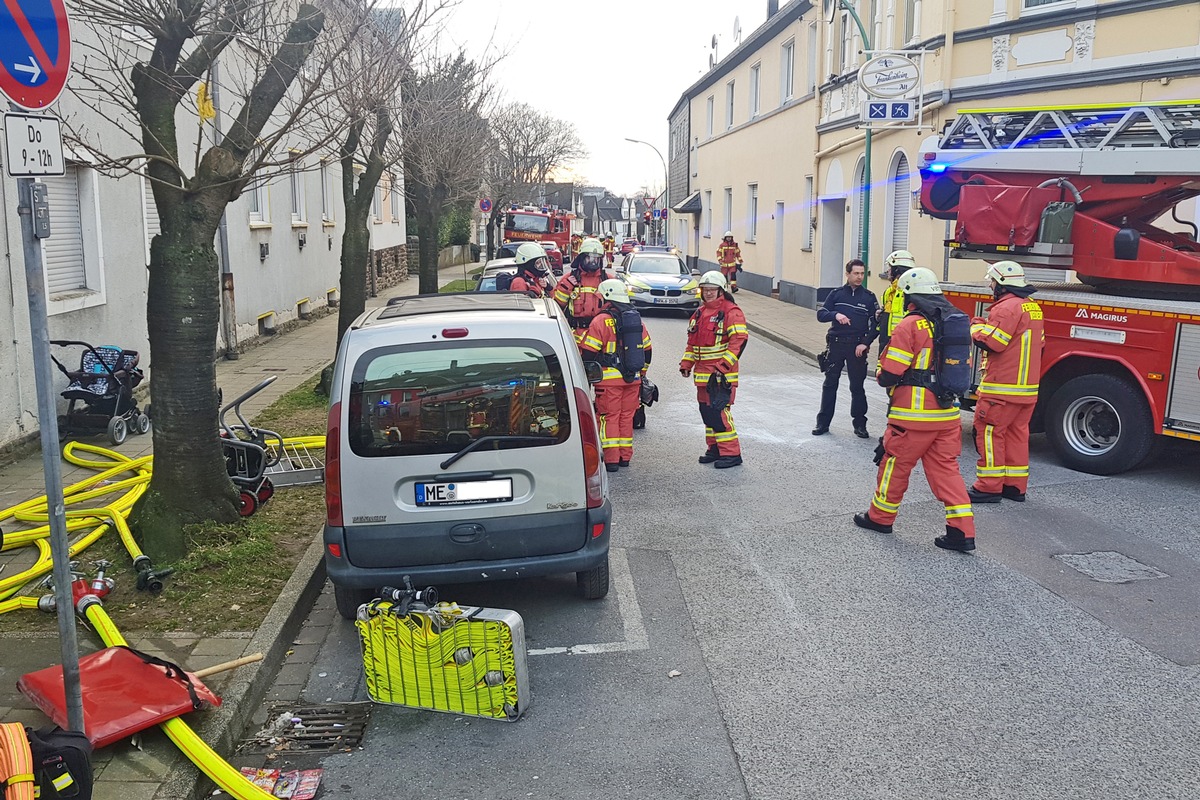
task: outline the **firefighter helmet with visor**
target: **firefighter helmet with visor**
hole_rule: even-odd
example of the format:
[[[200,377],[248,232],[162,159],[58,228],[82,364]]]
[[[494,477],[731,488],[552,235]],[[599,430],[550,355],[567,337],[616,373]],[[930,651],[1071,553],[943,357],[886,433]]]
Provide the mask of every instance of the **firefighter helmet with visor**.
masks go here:
[[[936,276],[931,270],[921,267],[915,267],[907,271],[900,276],[898,283],[898,289],[906,295],[939,295],[943,294],[941,287]]]
[[[610,302],[627,305],[631,303],[628,293],[628,289],[625,283],[618,279],[608,279],[601,282],[598,288],[598,292],[603,299]]]
[[[698,284],[700,287],[709,286],[715,287],[723,291],[727,290],[728,282],[725,276],[719,270],[710,270],[702,275]]]
[[[1021,287],[1028,286],[1023,268],[1019,263],[1012,261],[1001,261],[990,265],[986,272],[986,276],[1001,286],[1010,287]]]

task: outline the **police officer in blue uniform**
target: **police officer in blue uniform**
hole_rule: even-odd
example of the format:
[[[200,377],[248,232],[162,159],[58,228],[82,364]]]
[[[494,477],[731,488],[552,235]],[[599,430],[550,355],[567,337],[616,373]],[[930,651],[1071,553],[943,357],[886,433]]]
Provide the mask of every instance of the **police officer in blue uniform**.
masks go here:
[[[849,381],[851,396],[851,416],[855,435],[861,438],[870,438],[866,425],[867,403],[864,385],[867,369],[867,352],[878,335],[877,314],[879,307],[877,297],[863,286],[865,266],[862,260],[852,259],[846,265],[847,284],[832,291],[817,311],[818,321],[832,325],[827,335],[828,352],[821,406],[812,435],[817,436],[827,433],[835,411],[841,373],[845,367]]]

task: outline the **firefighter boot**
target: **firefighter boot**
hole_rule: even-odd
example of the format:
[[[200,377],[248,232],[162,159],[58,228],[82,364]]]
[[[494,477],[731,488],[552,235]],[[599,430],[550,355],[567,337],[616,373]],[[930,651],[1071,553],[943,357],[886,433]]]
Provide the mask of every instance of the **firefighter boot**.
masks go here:
[[[946,528],[946,535],[935,537],[934,542],[937,547],[944,549],[965,552],[973,551],[975,548],[975,540],[973,536],[968,537],[960,529],[947,525]]]
[[[737,466],[742,465],[743,461],[742,457],[738,454],[733,456],[725,456],[718,458],[714,464],[715,469],[725,469]]]
[[[876,532],[889,534],[893,533],[893,526],[889,524],[887,525],[879,523],[870,518],[867,512],[853,514],[853,521],[858,527]]]
[[[1002,498],[1012,500],[1018,502],[1025,502],[1026,498],[1025,492],[1020,491],[1017,487],[1009,485],[1004,485],[1001,494]]]
[[[972,486],[967,491],[969,498],[973,504],[994,504],[1001,503],[1002,493],[994,493],[981,491]]]
[[[707,464],[715,462],[721,458],[717,445],[712,445],[707,450],[697,461],[701,464]]]

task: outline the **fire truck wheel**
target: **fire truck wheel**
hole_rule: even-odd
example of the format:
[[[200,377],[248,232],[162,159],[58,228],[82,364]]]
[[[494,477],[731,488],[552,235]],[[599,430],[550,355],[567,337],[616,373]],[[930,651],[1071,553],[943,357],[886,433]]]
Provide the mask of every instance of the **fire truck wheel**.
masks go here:
[[[1047,410],[1045,428],[1051,445],[1067,467],[1092,474],[1111,475],[1134,468],[1150,454],[1155,438],[1152,415],[1141,390],[1120,377],[1104,374],[1091,374],[1077,377],[1067,382],[1051,397]]]

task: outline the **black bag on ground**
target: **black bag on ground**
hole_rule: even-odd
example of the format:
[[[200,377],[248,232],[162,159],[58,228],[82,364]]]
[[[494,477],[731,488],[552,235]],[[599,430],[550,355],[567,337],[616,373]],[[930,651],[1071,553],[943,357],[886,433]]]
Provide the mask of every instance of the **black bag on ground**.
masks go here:
[[[35,730],[26,726],[26,734],[30,743],[37,796],[41,800],[56,800],[60,798],[70,798],[74,800],[91,800],[93,789],[93,774],[90,762],[91,745],[84,733],[65,730],[57,726],[50,726]]]
[[[653,403],[659,400],[659,390],[656,384],[650,381],[647,377],[643,377],[640,390],[640,401],[641,405],[648,407],[653,405]]]

